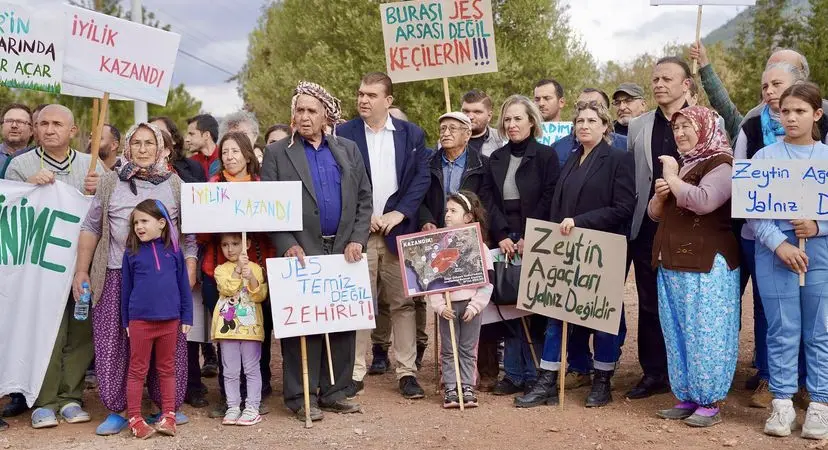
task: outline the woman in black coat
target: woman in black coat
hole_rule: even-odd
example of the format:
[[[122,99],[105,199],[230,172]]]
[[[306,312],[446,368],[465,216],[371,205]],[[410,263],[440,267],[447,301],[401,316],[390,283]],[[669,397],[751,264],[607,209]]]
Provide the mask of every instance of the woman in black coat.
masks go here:
[[[561,234],[568,235],[574,226],[624,235],[633,214],[635,205],[634,176],[634,159],[630,152],[610,147],[612,123],[608,110],[601,102],[579,102],[576,106],[576,117],[574,121],[574,130],[580,146],[569,158],[563,168],[551,202],[550,220],[560,224]],[[559,370],[565,370],[561,366],[561,349],[562,323],[555,319],[549,319],[538,380],[531,392],[515,400],[517,406],[528,407],[557,403],[558,397],[557,381]],[[586,402],[587,407],[603,406],[611,401],[611,378],[618,360],[625,327],[622,310],[621,324],[618,336],[595,330],[593,339],[594,353],[592,388]],[[570,339],[579,339],[588,344],[588,334],[594,331],[574,325]]]
[[[492,153],[482,189],[483,199],[489,214],[489,233],[492,243],[497,245],[508,258],[523,252],[524,232],[527,218],[546,220],[549,216],[549,210],[559,172],[559,164],[556,154],[551,147],[540,144],[535,140],[542,136],[541,115],[536,105],[526,97],[515,94],[506,100],[501,109],[499,131],[502,136],[508,137],[509,143]],[[493,393],[497,395],[509,395],[528,390],[537,378],[537,374],[530,347],[521,332],[505,338],[504,361],[505,376],[496,386]],[[547,320],[540,316],[531,316],[531,335],[536,337],[532,340],[537,344],[541,341]],[[520,322],[516,320],[509,324],[514,331],[522,329]]]

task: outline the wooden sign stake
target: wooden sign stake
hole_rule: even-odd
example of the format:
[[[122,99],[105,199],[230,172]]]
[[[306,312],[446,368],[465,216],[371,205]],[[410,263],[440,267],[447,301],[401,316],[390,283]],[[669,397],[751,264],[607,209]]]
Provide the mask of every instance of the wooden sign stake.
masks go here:
[[[330,345],[329,333],[325,333],[324,336],[326,345],[327,355],[327,359],[329,371],[330,381],[331,385],[335,385],[335,379],[333,366],[332,362],[331,343]]]
[[[448,321],[449,325],[451,344],[452,346],[453,360],[459,400],[460,410],[464,412],[464,399],[462,393],[462,384],[459,365],[459,361],[456,336],[454,324],[454,320]],[[450,297],[451,299],[451,293],[446,291],[444,295],[447,308],[451,309],[452,307]]]
[[[697,13],[696,36],[696,45],[700,45],[701,30],[701,26],[703,6],[699,4]],[[694,59],[692,67],[692,74],[695,75],[698,73],[698,61]]]
[[[93,99],[93,122],[97,119],[97,122],[93,123],[93,127],[91,146],[91,161],[88,173],[94,173],[97,166],[100,146],[100,141],[103,131],[103,127],[106,120],[110,93],[105,93],[101,102],[100,103],[100,112],[96,115],[94,111],[96,103]]]
[[[529,329],[528,325],[526,321],[526,316],[520,317],[520,320],[527,340],[535,367],[538,368],[539,366],[539,361],[535,350],[534,345]]]
[[[805,251],[806,239],[802,238],[800,238],[798,244],[800,250],[804,252]],[[803,272],[799,274],[799,283],[800,287],[804,287],[805,285],[805,273]]]
[[[442,78],[443,86],[445,101],[446,111],[447,113],[452,111],[451,108],[450,92],[449,89],[448,79],[449,78],[446,77]]]
[[[308,366],[307,345],[305,336],[300,336],[300,344],[302,364],[303,388],[304,397],[305,419],[305,428],[310,428],[313,426],[311,417],[310,408],[309,381]]]
[[[565,379],[566,371],[568,331],[568,324],[566,321],[562,321],[562,335],[560,364],[559,375],[559,405],[560,409],[564,409],[565,391]]]

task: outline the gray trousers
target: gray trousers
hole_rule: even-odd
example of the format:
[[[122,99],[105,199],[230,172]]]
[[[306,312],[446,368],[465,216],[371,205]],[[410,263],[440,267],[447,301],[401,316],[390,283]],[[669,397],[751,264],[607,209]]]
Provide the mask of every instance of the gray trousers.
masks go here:
[[[452,302],[452,308],[456,316],[454,320],[455,336],[457,345],[461,383],[465,385],[475,386],[477,381],[476,377],[477,359],[477,350],[480,334],[482,319],[480,314],[476,315],[470,322],[463,322],[462,317],[469,302],[469,300]],[[439,325],[441,340],[441,348],[442,380],[446,388],[456,388],[457,383],[452,350],[449,322],[440,316]]]

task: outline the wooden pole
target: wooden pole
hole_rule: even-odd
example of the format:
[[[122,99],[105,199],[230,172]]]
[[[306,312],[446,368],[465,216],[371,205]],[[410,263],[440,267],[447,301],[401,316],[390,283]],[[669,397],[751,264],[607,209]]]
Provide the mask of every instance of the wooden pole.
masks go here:
[[[439,355],[440,340],[439,331],[439,316],[435,311],[434,316],[434,338],[433,342],[434,350],[434,370],[436,382],[436,393],[440,395],[441,381],[441,363]]]
[[[696,36],[696,44],[700,46],[700,39],[703,6],[699,4],[697,13]],[[698,61],[695,59],[693,59],[692,74],[695,75],[698,73]]]
[[[799,274],[799,283],[800,287],[806,286],[805,285],[805,273],[803,272]],[[806,241],[804,238],[800,238],[798,243],[799,245],[799,249],[804,252],[805,251],[805,247]]]
[[[327,355],[327,359],[329,371],[330,381],[331,385],[335,385],[335,379],[332,360],[331,346],[328,332],[326,333],[324,335],[326,345]]]
[[[561,353],[559,375],[559,405],[562,410],[564,408],[565,390],[565,386],[566,364],[567,358],[568,324],[565,320],[563,323],[562,332]]]
[[[305,336],[300,336],[300,344],[302,364],[303,389],[304,397],[305,419],[305,428],[309,428],[313,427],[310,410],[309,379],[308,368],[307,345]]]
[[[100,100],[97,98],[93,98],[92,105],[92,121],[90,129],[90,139],[95,134],[98,124],[99,120],[100,104]]]
[[[100,112],[97,116],[98,122],[94,124],[91,146],[91,161],[88,173],[94,173],[97,166],[100,144],[100,139],[103,132],[103,127],[107,116],[109,97],[109,93],[104,93],[104,94],[100,107]],[[93,112],[93,120],[95,119],[95,115]]]
[[[455,371],[455,375],[459,400],[460,410],[464,412],[464,400],[462,392],[462,382],[460,373],[457,343],[454,324],[454,320],[450,320],[449,323],[450,336],[452,348],[454,369]],[[445,297],[446,307],[450,309],[452,308],[451,301],[451,292],[445,292],[444,297]]]
[[[539,367],[539,363],[533,343],[533,341],[529,331],[529,328],[525,318],[526,316],[520,317],[520,319],[530,350],[535,367],[537,368]]]
[[[446,110],[447,113],[452,111],[451,108],[450,92],[449,89],[448,78],[444,77],[445,78],[442,78],[444,93]]]

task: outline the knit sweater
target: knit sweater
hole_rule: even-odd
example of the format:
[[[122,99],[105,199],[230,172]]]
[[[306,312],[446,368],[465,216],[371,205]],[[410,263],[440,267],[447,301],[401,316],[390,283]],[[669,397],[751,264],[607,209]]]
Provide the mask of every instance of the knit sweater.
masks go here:
[[[55,179],[70,185],[83,192],[84,188],[84,183],[91,161],[90,155],[69,149],[67,158],[63,161],[58,161],[50,157],[40,146],[34,150],[15,157],[9,162],[5,175],[5,179],[15,181],[25,182],[28,178],[45,168],[55,173]],[[107,171],[98,159],[96,172],[101,175]]]
[[[174,251],[172,247],[165,246],[163,239],[158,238],[148,242],[142,242],[135,255],[128,250],[123,255],[122,270],[121,316],[123,328],[129,327],[129,320],[161,321],[179,319],[183,325],[193,325],[193,304],[185,260],[181,250]]]

